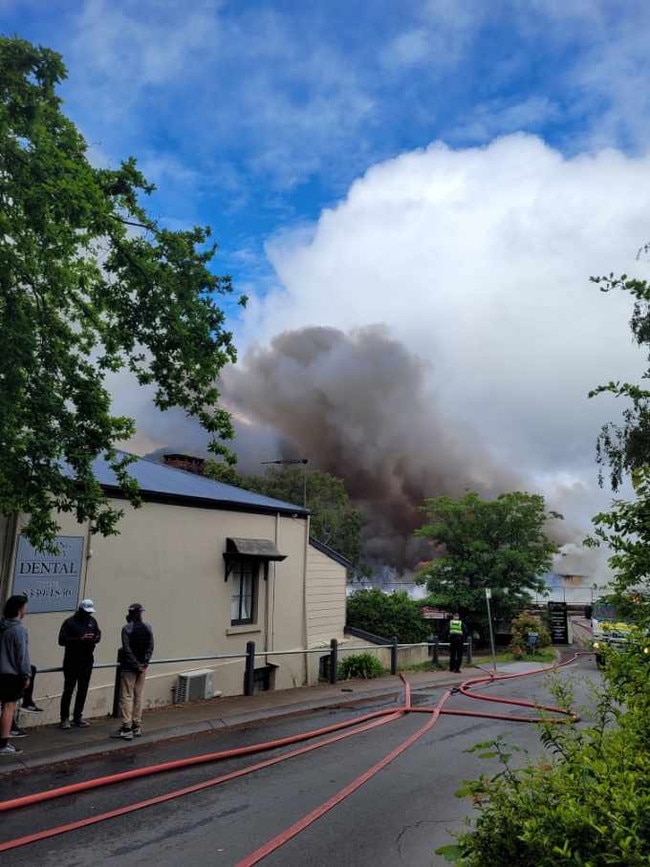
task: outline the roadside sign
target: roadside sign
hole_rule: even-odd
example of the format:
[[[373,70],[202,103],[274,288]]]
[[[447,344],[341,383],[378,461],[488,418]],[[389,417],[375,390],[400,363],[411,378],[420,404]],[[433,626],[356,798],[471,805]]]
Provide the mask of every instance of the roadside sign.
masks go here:
[[[427,606],[423,606],[420,610],[423,619],[435,619],[442,620],[446,618],[446,613],[445,611]]]
[[[491,599],[491,589],[489,588],[485,588],[485,595],[487,600]]]

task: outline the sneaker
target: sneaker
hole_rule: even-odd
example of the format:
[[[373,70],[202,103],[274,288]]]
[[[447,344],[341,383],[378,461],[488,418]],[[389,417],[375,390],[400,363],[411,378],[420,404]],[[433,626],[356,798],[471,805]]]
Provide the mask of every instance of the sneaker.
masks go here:
[[[34,713],[40,713],[44,710],[32,702],[26,705],[21,705],[20,708],[21,712]]]
[[[27,732],[23,729],[22,729],[15,725],[12,725],[9,737],[13,739],[18,738],[22,738],[27,736]]]
[[[123,726],[110,736],[113,738],[118,739],[128,740],[132,740],[134,736],[134,733],[132,729],[128,727]]]
[[[7,743],[4,747],[0,748],[0,756],[14,756],[22,753],[23,751],[22,749],[15,747],[11,744]]]
[[[71,724],[69,720],[67,719],[66,719],[61,721],[59,727],[64,730],[68,730],[71,728]]]
[[[83,719],[78,719],[80,720],[73,720],[72,725],[74,727],[81,728],[85,728],[90,726],[90,724],[87,720]]]
[[[140,737],[142,734],[142,729],[140,725],[133,725],[132,730],[133,736],[136,737]]]

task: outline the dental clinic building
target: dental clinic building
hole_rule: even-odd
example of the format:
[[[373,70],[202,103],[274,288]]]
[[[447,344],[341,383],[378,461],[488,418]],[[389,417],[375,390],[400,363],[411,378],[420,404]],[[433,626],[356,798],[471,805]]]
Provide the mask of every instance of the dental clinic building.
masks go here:
[[[321,654],[265,655],[272,650],[294,651],[322,647],[325,655],[331,638],[344,639],[347,561],[309,537],[309,512],[305,509],[162,464],[139,459],[128,469],[139,485],[144,505],[136,510],[120,497],[113,474],[103,460],[96,463],[95,474],[113,504],[124,509],[118,536],[91,535],[88,524],[78,524],[70,515],[60,515],[59,554],[36,552],[20,532],[27,519],[0,518],[1,599],[20,592],[29,596],[27,625],[32,661],[39,670],[61,666],[62,651],[57,642],[59,627],[83,598],[93,598],[103,639],[95,651],[95,663],[114,663],[128,604],[142,602],[155,634],[154,661],[243,654],[249,641],[256,644],[255,682],[258,689],[285,689],[317,680]],[[147,675],[147,706],[171,704],[190,681],[198,684],[198,696],[242,694],[245,685],[243,658],[152,664]],[[109,714],[113,701],[114,667],[94,670],[85,713],[90,717]],[[63,676],[59,673],[38,673],[34,700],[45,709],[44,721],[56,721]]]

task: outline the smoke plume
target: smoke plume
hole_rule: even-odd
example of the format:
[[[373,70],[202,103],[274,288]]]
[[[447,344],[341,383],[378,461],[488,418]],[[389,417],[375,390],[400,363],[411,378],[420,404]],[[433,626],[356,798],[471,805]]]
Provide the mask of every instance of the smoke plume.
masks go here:
[[[366,520],[365,550],[368,560],[400,567],[411,565],[423,553],[412,539],[412,532],[423,520],[417,509],[425,498],[442,494],[461,495],[469,488],[487,496],[522,488],[523,480],[514,472],[497,464],[480,441],[441,409],[431,385],[436,372],[389,335],[385,327],[375,326],[346,333],[334,328],[310,327],[280,334],[267,347],[252,349],[238,366],[228,370],[221,383],[225,400],[242,425],[277,430],[281,457],[308,457],[310,465],[343,478],[353,501],[362,509]],[[239,447],[242,465],[246,467],[248,455]]]

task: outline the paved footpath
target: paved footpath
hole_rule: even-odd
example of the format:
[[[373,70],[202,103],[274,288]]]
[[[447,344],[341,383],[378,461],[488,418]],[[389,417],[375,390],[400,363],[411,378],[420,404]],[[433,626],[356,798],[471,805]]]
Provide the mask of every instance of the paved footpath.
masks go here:
[[[95,719],[89,728],[64,731],[53,725],[30,728],[28,736],[13,742],[24,750],[18,757],[0,757],[0,777],[124,749],[130,745],[137,746],[189,736],[198,733],[240,726],[266,719],[312,712],[317,710],[391,699],[398,701],[403,697],[403,684],[398,676],[385,676],[379,679],[342,681],[335,685],[326,684],[260,693],[253,696],[220,697],[211,700],[170,706],[144,711],[142,738],[127,742],[109,737],[118,727],[117,721],[109,718]],[[440,670],[409,672],[405,674],[413,691],[457,685],[492,669],[469,666],[459,675]],[[527,663],[499,664],[498,673],[512,673],[537,667]]]

